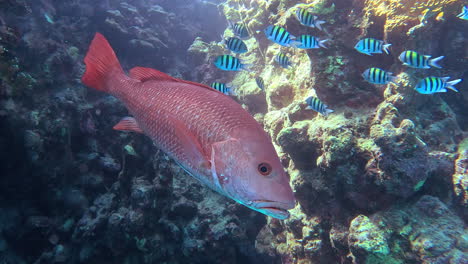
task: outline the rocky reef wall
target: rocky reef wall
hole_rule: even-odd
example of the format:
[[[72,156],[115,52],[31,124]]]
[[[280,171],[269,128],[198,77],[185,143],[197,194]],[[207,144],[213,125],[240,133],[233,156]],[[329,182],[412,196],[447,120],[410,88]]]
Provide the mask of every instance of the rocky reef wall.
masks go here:
[[[464,263],[468,249],[466,232],[467,178],[468,81],[456,85],[460,92],[428,96],[414,93],[415,82],[428,74],[467,79],[467,22],[455,18],[464,3],[458,0],[424,1],[380,1],[276,0],[272,1],[230,0],[218,5],[207,1],[103,1],[97,4],[92,1],[8,0],[0,3],[0,172],[0,260],[9,263]],[[237,92],[236,100],[252,113],[270,135],[288,173],[299,203],[285,222],[267,218],[208,190],[190,177],[142,136],[112,131],[112,127],[127,111],[113,98],[85,88],[79,81],[84,68],[82,60],[90,40],[97,30],[109,37],[126,70],[135,65],[157,68],[174,76],[208,84],[214,81],[232,82]],[[244,21],[252,37],[246,41],[250,51],[240,57],[251,65],[251,72],[226,73],[216,69],[212,63],[215,56],[226,52],[219,42],[219,35],[233,36],[226,22]],[[266,39],[263,29],[270,24],[281,25],[294,35],[311,34],[328,40],[326,49],[303,50],[281,47]],[[444,55],[443,69],[418,70],[403,67],[397,55],[408,48],[436,56]],[[392,44],[390,55],[367,56],[354,50],[355,42],[364,37],[374,37]],[[371,65],[391,71],[398,77],[397,85],[372,85],[362,80],[361,73]],[[295,17],[297,7],[308,7],[326,23],[323,32],[302,26]],[[316,95],[336,112],[326,117],[306,108],[305,97]],[[280,50],[294,62],[292,69],[282,69],[273,59]],[[259,89],[254,81],[259,76],[265,80],[265,90]],[[443,20],[435,18],[444,11]]]

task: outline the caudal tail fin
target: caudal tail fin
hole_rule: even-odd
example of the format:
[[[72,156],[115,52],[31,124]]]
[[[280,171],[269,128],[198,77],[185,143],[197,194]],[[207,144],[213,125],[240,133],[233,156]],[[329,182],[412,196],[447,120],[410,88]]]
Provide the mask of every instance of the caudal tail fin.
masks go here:
[[[455,85],[462,81],[462,79],[457,79],[455,80],[446,82],[446,88],[450,89],[456,92],[460,92],[453,86]]]
[[[385,44],[381,47],[383,47],[383,51],[387,54],[389,54],[389,47],[393,44]]]
[[[96,33],[94,38],[91,43],[87,54],[84,60],[86,67],[85,73],[82,78],[82,82],[87,86],[94,88],[100,91],[107,92],[109,88],[106,84],[109,79],[117,77],[116,75],[124,74],[119,62],[111,46],[102,34]]]
[[[429,60],[428,63],[431,66],[438,68],[443,68],[437,63],[440,63],[438,62],[444,58],[444,56],[439,56],[441,57],[434,58]]]

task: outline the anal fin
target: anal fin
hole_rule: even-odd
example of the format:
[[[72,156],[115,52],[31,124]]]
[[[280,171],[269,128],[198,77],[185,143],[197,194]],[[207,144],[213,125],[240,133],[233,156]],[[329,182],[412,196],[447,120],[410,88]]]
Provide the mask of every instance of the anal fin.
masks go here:
[[[113,128],[114,130],[127,131],[137,132],[140,133],[144,133],[142,129],[139,126],[135,118],[131,117],[126,117],[117,123]]]

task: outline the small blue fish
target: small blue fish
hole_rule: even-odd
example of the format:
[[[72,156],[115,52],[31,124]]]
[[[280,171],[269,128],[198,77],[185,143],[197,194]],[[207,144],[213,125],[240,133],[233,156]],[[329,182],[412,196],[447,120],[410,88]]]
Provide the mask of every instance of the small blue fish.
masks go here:
[[[321,25],[322,24],[327,22],[319,20],[318,21],[318,17],[314,15],[310,12],[305,9],[301,8],[298,8],[296,12],[296,16],[301,24],[306,26],[314,28],[314,27],[322,31],[323,29]]]
[[[229,55],[220,55],[215,59],[214,64],[217,67],[222,70],[229,71],[236,71],[243,70],[250,71],[247,69],[249,65],[243,64],[242,64],[240,60],[237,58],[233,56]]]
[[[444,56],[442,56],[435,58],[431,59],[431,55],[422,55],[414,51],[405,51],[400,54],[399,59],[403,64],[404,65],[408,66],[413,68],[426,69],[430,68],[430,66],[438,68],[442,68],[441,66],[437,64],[440,60],[444,58]]]
[[[329,107],[326,105],[317,98],[312,96],[310,97],[309,97],[305,100],[307,104],[308,105],[306,109],[311,109],[325,116],[329,115],[328,114],[333,112],[333,110],[327,108]]]
[[[468,20],[468,6],[464,6],[462,7],[462,11],[461,13],[457,15],[457,17],[463,20]]]
[[[392,72],[387,72],[379,68],[371,67],[373,68],[366,69],[363,73],[362,75],[365,80],[371,83],[376,84],[387,84],[390,82],[396,84],[395,79],[396,81],[396,77],[392,76]]]
[[[264,90],[264,81],[262,77],[258,76],[255,80],[258,87],[262,90]]]
[[[55,23],[52,17],[52,16],[47,13],[44,13],[44,17],[48,23],[53,24]]]
[[[381,40],[379,40],[372,38],[364,38],[366,39],[359,40],[355,46],[354,48],[359,52],[368,55],[372,56],[372,54],[381,54],[383,50],[385,53],[389,54],[389,50],[387,49],[392,45],[390,44],[382,44],[385,43]]]
[[[283,46],[289,47],[294,45],[298,45],[301,43],[294,41],[295,37],[293,36],[285,29],[279,26],[274,26],[270,25],[264,31],[267,38],[274,42]]]
[[[275,61],[279,63],[281,67],[288,69],[292,64],[289,59],[285,54],[280,52],[280,53],[277,54],[275,58]]]
[[[233,22],[229,22],[230,26],[230,27],[233,31],[235,35],[242,39],[248,38],[249,36],[248,30],[246,26],[243,22],[238,22],[234,24],[231,23]]]
[[[298,41],[302,44],[298,45],[296,45],[297,48],[306,49],[312,49],[321,48],[319,47],[328,48],[323,44],[329,39],[320,40],[320,39],[310,35],[302,35],[296,40]]]
[[[462,81],[462,79],[458,79],[451,81],[447,81],[451,78],[449,77],[428,77],[419,81],[415,89],[418,92],[422,94],[432,94],[442,92],[446,92],[448,88],[449,89],[458,92],[458,90],[453,86],[456,84]]]
[[[248,51],[248,49],[246,45],[241,39],[235,37],[231,37],[227,39],[226,39],[223,41],[227,48],[232,51],[236,53],[244,53]]]
[[[227,84],[218,82],[214,82],[209,86],[215,89],[224,94],[229,95],[236,95],[235,91],[234,91],[233,87],[229,87]]]

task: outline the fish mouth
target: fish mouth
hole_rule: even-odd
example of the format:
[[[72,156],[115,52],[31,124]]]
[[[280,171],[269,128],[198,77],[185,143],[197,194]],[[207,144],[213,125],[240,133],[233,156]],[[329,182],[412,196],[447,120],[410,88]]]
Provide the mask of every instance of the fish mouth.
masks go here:
[[[294,208],[295,204],[296,203],[286,203],[268,200],[256,200],[254,201],[253,201],[255,209],[269,216],[283,220],[289,218],[290,214],[287,210]]]

